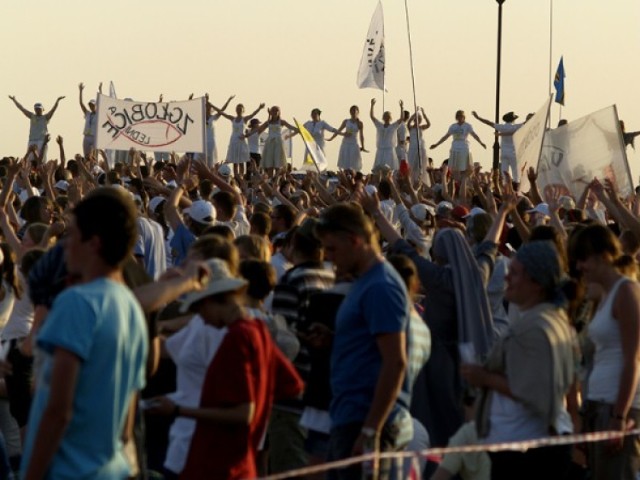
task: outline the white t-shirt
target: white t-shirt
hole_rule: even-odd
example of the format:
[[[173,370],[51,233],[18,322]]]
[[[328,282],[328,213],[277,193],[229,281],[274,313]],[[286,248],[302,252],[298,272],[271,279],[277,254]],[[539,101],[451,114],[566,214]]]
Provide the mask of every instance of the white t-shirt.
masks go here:
[[[10,340],[24,338],[30,333],[34,318],[34,309],[28,291],[28,285],[21,272],[18,272],[18,279],[22,292],[21,298],[15,298],[13,308],[9,319],[2,332],[1,336],[2,340],[8,341]]]
[[[176,391],[168,396],[174,403],[186,407],[197,407],[200,402],[202,388],[207,371],[227,332],[227,328],[219,329],[205,323],[200,316],[195,315],[186,327],[167,339],[165,347],[177,367],[176,386]],[[185,465],[196,423],[194,419],[179,416],[173,423],[169,432],[169,444],[166,455],[164,466],[175,473],[181,473]]]
[[[143,217],[138,217],[137,221],[138,233],[139,233],[137,241],[134,247],[134,255],[142,257],[145,269],[151,278],[156,279],[165,271],[167,265],[167,260],[166,245],[164,237],[164,231],[161,225],[154,221]]]
[[[30,118],[30,125],[29,142],[39,142],[44,141],[45,137],[48,132],[48,125],[49,119],[44,115],[40,115],[32,114]]]
[[[97,112],[86,111],[88,112],[84,113],[85,123],[83,133],[84,136],[95,136],[96,130]]]
[[[468,140],[468,136],[474,131],[472,126],[466,122],[462,124],[454,123],[449,127],[448,134],[451,135],[453,140],[451,146],[451,150],[456,151],[468,151],[469,145]]]
[[[501,142],[501,146],[503,153],[513,154],[515,153],[515,149],[512,135],[500,136]],[[523,124],[512,124],[506,123],[504,124],[495,124],[495,130],[500,133],[504,133],[511,134],[518,130]]]

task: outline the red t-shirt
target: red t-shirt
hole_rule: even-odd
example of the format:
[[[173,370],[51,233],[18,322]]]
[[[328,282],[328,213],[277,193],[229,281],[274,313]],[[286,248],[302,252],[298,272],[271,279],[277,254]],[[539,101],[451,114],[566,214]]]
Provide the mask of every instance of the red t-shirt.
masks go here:
[[[239,320],[229,326],[228,331],[206,374],[201,395],[200,408],[227,408],[250,402],[254,404],[255,412],[250,425],[227,425],[201,420],[197,421],[196,429],[192,439],[186,464],[181,474],[183,479],[236,479],[256,477],[255,455],[268,421],[274,399],[290,398],[299,395],[303,389],[302,381],[291,364],[273,342],[265,324],[258,320]]]

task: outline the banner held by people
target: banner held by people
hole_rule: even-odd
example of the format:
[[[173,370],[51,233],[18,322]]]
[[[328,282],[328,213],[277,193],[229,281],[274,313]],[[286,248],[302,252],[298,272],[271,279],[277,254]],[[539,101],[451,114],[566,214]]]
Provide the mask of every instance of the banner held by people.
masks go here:
[[[521,175],[520,191],[525,192],[529,190],[529,183],[526,172],[530,167],[537,168],[551,105],[552,101],[552,96],[550,95],[540,109],[513,134],[514,145],[516,153],[517,167]]]
[[[102,149],[128,150],[132,147],[148,151],[157,151],[204,152],[205,144],[205,97],[179,102],[144,102],[121,100],[100,94],[98,97],[97,148]]]
[[[302,138],[306,148],[305,158],[302,165],[301,170],[311,171],[312,170],[316,170],[320,173],[327,169],[328,163],[322,150],[315,141],[308,130],[294,118],[295,125],[299,129],[301,137]]]
[[[610,180],[616,187],[621,196],[625,197],[633,193],[633,184],[628,164],[616,108],[615,105],[600,110],[562,126],[546,132],[538,166],[538,183],[541,193],[557,192],[579,198],[587,186],[594,178]]]
[[[385,57],[384,34],[384,21],[383,16],[382,3],[379,2],[371,20],[359,68],[358,75],[357,84],[359,88],[374,88],[385,91]]]

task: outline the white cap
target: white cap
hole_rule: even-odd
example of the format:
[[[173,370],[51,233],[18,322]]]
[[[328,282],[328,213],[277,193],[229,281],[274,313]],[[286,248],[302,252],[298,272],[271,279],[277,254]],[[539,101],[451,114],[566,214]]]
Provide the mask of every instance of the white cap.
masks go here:
[[[432,206],[421,203],[413,205],[410,209],[411,214],[417,219],[421,221],[425,221],[427,217],[427,213],[428,214],[435,217],[435,210]]]
[[[192,203],[191,207],[185,209],[185,213],[187,213],[191,219],[201,224],[210,225],[214,225],[216,220],[216,211],[213,205],[209,202],[205,200],[198,200]]]
[[[376,194],[378,190],[377,189],[374,185],[366,185],[364,188],[364,189],[367,194],[372,196],[372,195]]]
[[[571,210],[576,208],[576,206],[575,202],[573,198],[567,195],[564,195],[559,198],[558,203],[560,207],[566,210]]]
[[[540,203],[534,208],[526,211],[526,213],[537,213],[546,216],[550,216],[549,211],[549,207],[547,203]]]
[[[466,215],[462,218],[467,218],[472,217],[479,214],[487,213],[485,210],[479,207],[474,207],[470,210],[469,214]]]
[[[228,177],[232,175],[232,170],[229,164],[223,164],[219,167],[218,172],[218,174],[224,177]]]
[[[155,196],[149,201],[148,208],[149,211],[155,213],[159,205],[166,200],[165,197],[159,196]]]
[[[65,192],[68,190],[69,184],[67,181],[63,180],[59,180],[59,181],[55,183],[54,188],[61,190]]]

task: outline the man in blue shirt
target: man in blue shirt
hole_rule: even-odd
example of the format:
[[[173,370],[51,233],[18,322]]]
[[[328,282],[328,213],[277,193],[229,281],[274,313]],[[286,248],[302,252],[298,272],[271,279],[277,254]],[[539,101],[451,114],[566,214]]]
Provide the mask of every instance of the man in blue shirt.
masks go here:
[[[121,265],[131,254],[137,236],[135,207],[124,191],[112,188],[100,188],[95,190],[75,207],[64,244],[65,261],[69,272],[79,277],[81,284],[66,290],[57,297],[37,336],[37,345],[45,357],[38,376],[23,454],[22,475],[24,479],[57,478],[84,478],[103,479],[126,478],[129,474],[129,467],[123,453],[123,444],[130,436],[137,393],[144,385],[148,341],[144,315],[133,295],[124,284]]]
[[[391,266],[384,260],[374,239],[372,223],[357,206],[346,204],[337,204],[323,211],[315,231],[323,244],[326,259],[332,261],[338,272],[351,274],[356,280],[341,305],[337,314],[331,361],[331,384],[333,396],[330,408],[332,426],[329,450],[329,460],[337,460],[375,450],[397,449],[398,433],[411,437],[411,432],[395,431],[396,435],[391,435],[391,422],[396,427],[403,411],[406,424],[411,422],[408,412],[410,393],[404,381],[407,364],[405,333],[408,325],[410,304],[403,281]],[[362,475],[361,466],[330,472],[329,478],[342,479],[359,479]],[[389,462],[381,462],[380,478],[385,478]]]

